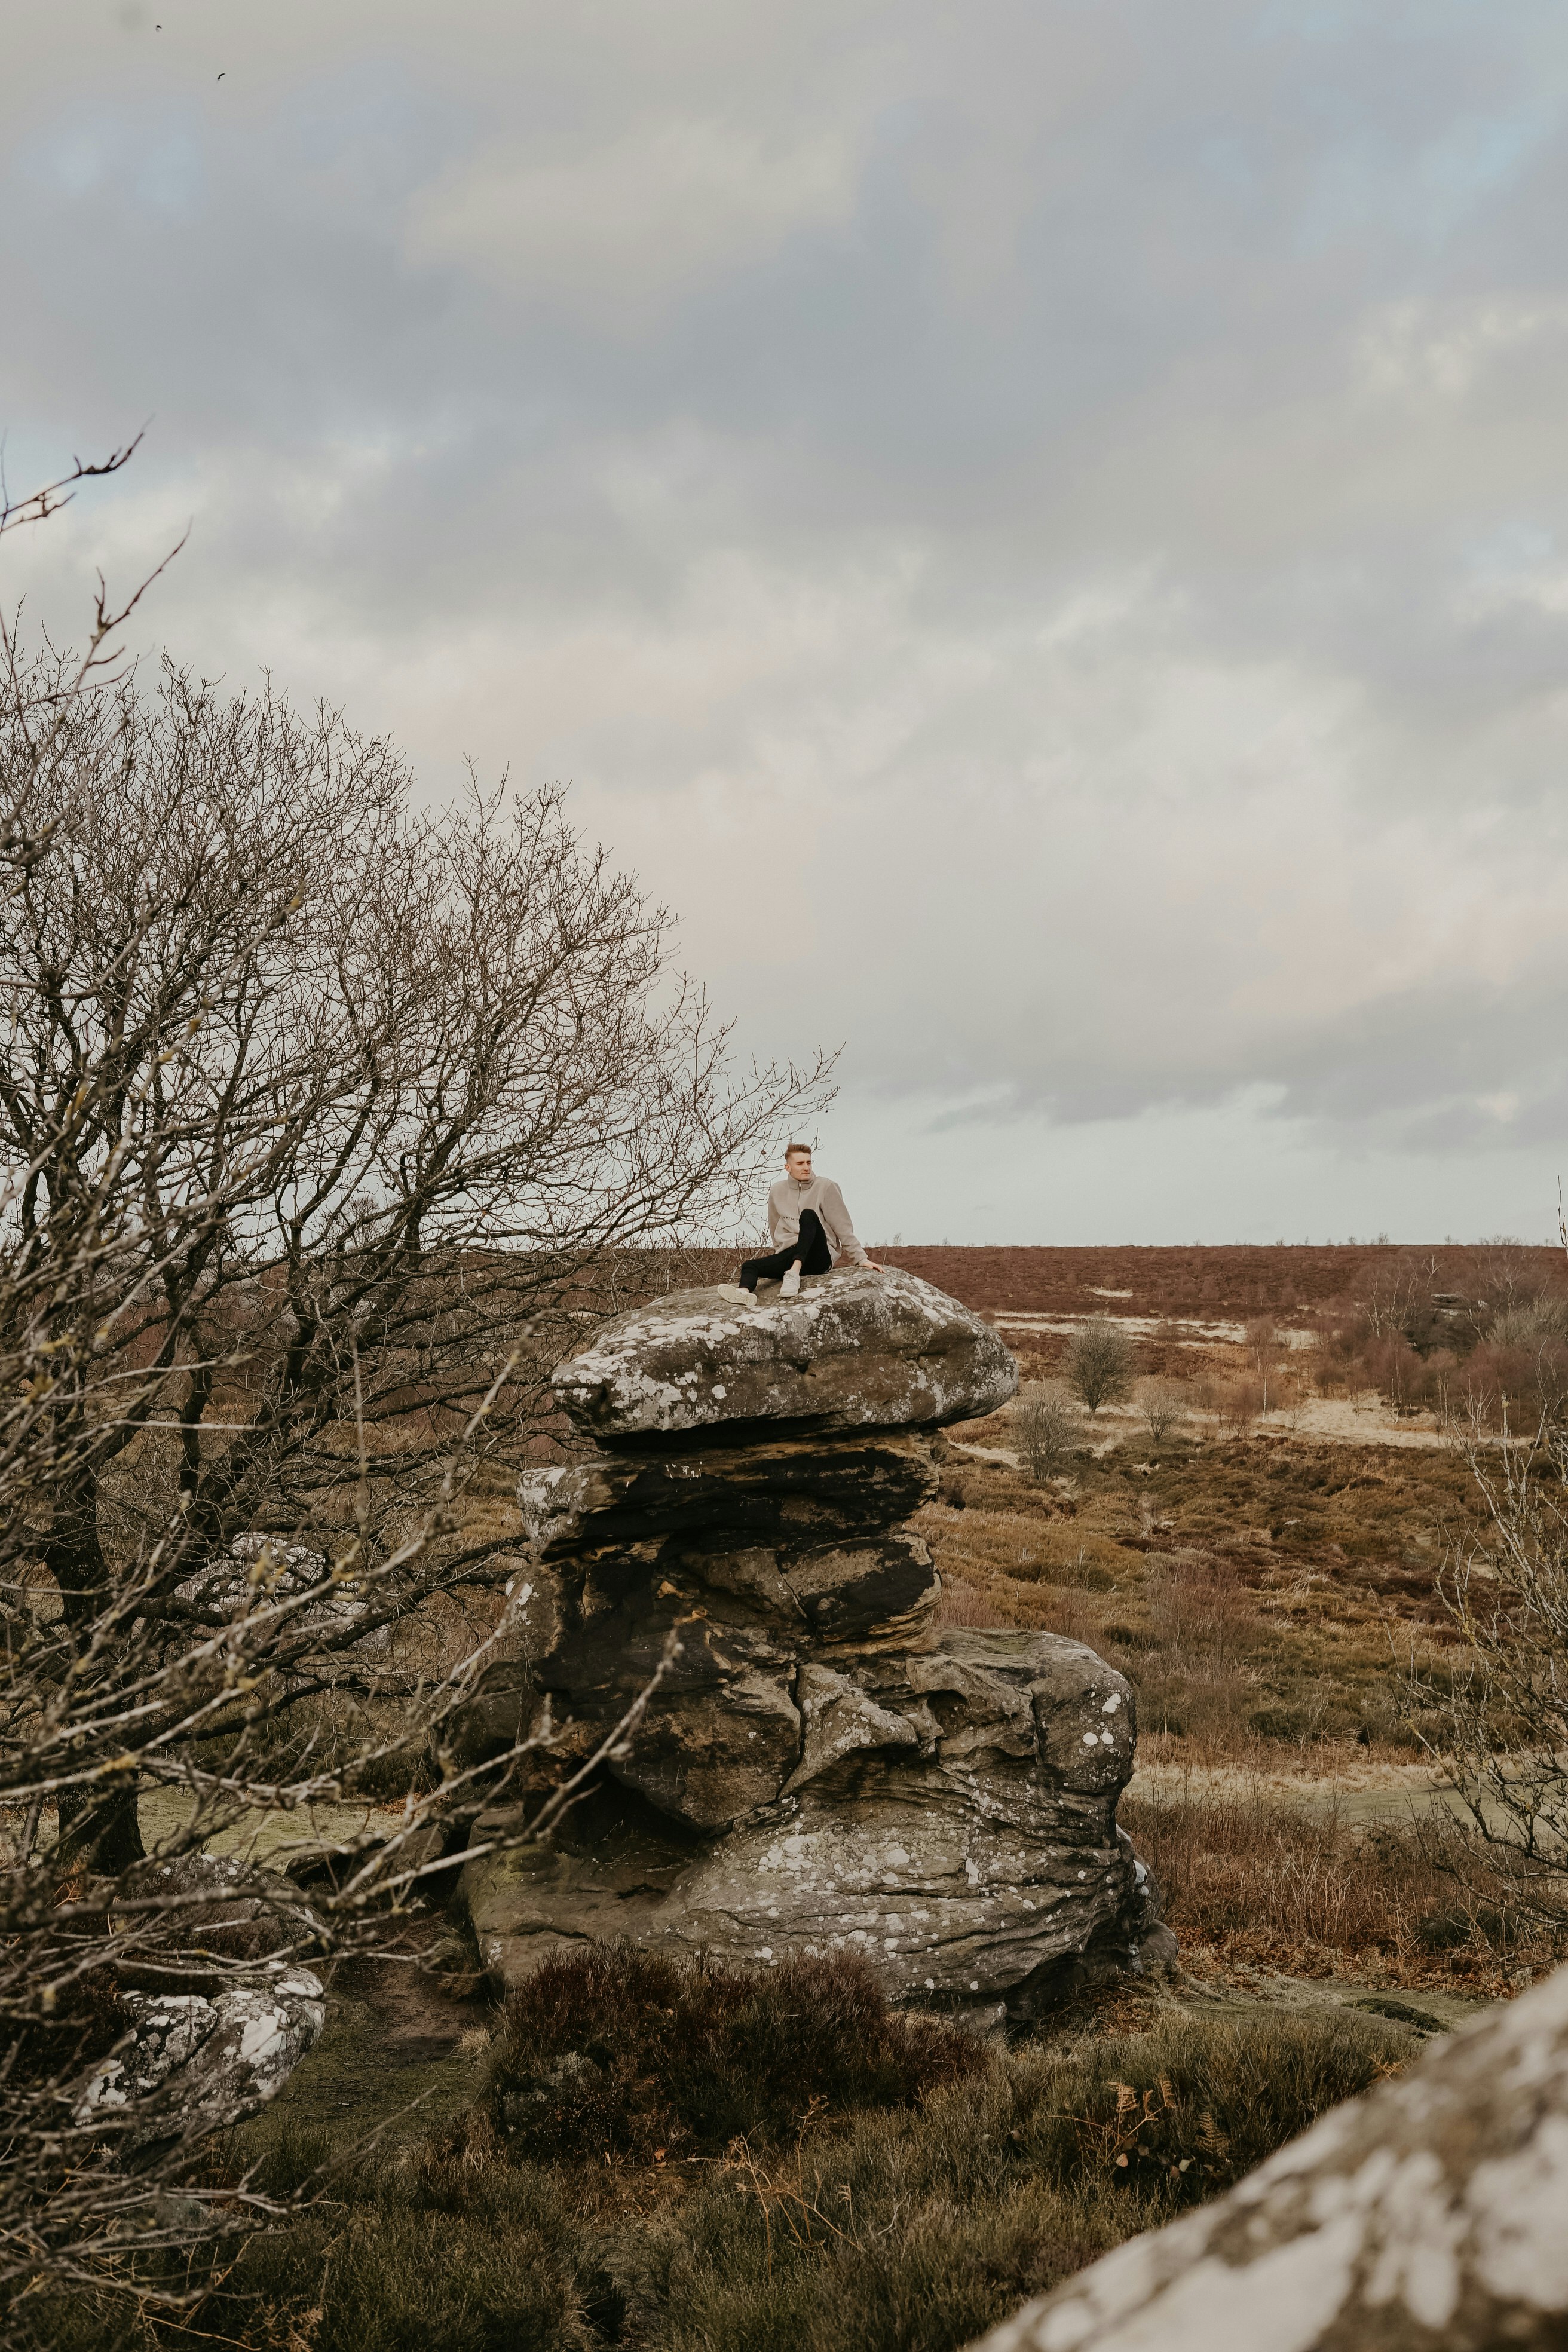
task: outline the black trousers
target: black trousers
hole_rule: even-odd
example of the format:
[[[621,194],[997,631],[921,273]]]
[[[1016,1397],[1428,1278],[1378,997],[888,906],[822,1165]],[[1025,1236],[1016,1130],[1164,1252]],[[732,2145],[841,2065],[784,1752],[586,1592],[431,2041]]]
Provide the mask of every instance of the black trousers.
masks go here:
[[[799,1261],[804,1275],[816,1275],[831,1270],[832,1255],[816,1212],[807,1209],[801,1213],[797,1243],[771,1255],[744,1261],[739,1272],[740,1286],[754,1293],[760,1278],[781,1280],[791,1264]]]

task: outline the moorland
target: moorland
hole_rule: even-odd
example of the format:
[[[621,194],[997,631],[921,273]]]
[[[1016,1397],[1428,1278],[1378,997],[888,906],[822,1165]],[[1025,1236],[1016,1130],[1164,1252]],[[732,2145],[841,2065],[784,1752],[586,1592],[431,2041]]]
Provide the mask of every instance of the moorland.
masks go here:
[[[309,2201],[212,2267],[168,2280],[196,2299],[141,2308],[135,2340],[169,2347],[206,2339],[284,2352],[468,2352],[626,2346],[947,2352],[1105,2248],[1224,2188],[1330,2105],[1396,2072],[1458,2020],[1511,1994],[1558,1957],[1554,1938],[1451,1839],[1455,1792],[1441,1752],[1442,1696],[1457,1638],[1443,1577],[1462,1551],[1492,1539],[1476,1466],[1554,1409],[1568,1285],[1559,1255],[1500,1244],[1484,1249],[885,1250],[990,1318],[1020,1359],[1019,1401],[945,1436],[940,1490],[919,1521],[942,1570],[948,1623],[1046,1628],[1092,1644],[1137,1692],[1141,1762],[1120,1817],[1156,1874],[1183,1957],[1175,1981],[1094,1986],[1023,2040],[979,2042],[942,2020],[893,2016],[853,1964],[804,1964],[752,1984],[722,1970],[683,1976],[623,1951],[558,1963],[498,2011],[455,1927],[435,1906],[409,1921],[402,1958],[358,1962],[339,1975],[328,2032],[271,2108],[230,2137],[222,2177]],[[1068,1386],[1076,1337],[1109,1325],[1125,1350],[1121,1389],[1088,1411]],[[94,2349],[125,2337],[89,2297],[41,2312],[49,2342]],[[1048,1461],[1031,1444],[1026,1417],[1043,1395],[1058,1413]],[[499,1486],[482,1503],[500,1536],[510,1507]]]

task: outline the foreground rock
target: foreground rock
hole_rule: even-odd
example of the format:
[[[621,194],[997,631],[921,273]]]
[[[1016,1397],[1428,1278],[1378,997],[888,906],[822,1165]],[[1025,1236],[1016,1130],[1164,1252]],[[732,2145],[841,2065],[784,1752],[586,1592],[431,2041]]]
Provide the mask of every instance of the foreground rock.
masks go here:
[[[924,1542],[904,1524],[936,1488],[930,1432],[943,1419],[992,1410],[1014,1391],[1016,1371],[987,1326],[917,1278],[855,1270],[805,1283],[798,1299],[748,1311],[716,1291],[689,1292],[621,1318],[553,1375],[557,1396],[611,1448],[586,1462],[525,1474],[519,1492],[533,1549],[529,1622],[549,1632],[488,1730],[510,1737],[528,1705],[550,1700],[560,1769],[591,1753],[646,1685],[674,1634],[680,1650],[637,1732],[550,1849],[475,1855],[461,1885],[491,1979],[516,1983],[550,1954],[586,1937],[616,1937],[765,1964],[789,1951],[859,1953],[897,1998],[1034,2014],[1089,1973],[1166,1963],[1173,1948],[1114,1816],[1134,1758],[1134,1712],[1128,1685],[1087,1648],[1045,1633],[936,1631],[940,1581]]]
[[[1562,2347],[1568,2331],[1568,1970],[1431,2050],[1407,2077],[1336,2110],[1213,2205],[1118,2250],[987,2337],[973,2352],[1477,2352],[1498,2347]]]
[[[189,1989],[131,1989],[121,1996],[132,2025],[114,2052],[93,2070],[76,2105],[79,2124],[107,2120],[135,2105],[135,2127],[118,2142],[127,2154],[161,2141],[202,2137],[233,2126],[268,2103],[320,2037],[325,2023],[324,1988],[315,1972],[279,1954],[317,1926],[297,1891],[287,1880],[226,1858],[198,1854],[146,1868],[144,1892],[171,1901],[174,1953],[157,1975]]]
[[[320,2037],[326,2021],[322,1981],[310,1969],[277,1965],[265,1982],[238,1986],[215,1995],[130,1993],[122,1997],[132,2020],[132,2031],[116,2053],[95,2069],[77,2106],[77,2122],[93,2123],[136,2105],[138,2122],[123,2145],[132,2152],[156,2142],[205,2137],[239,2123],[271,2100]]]

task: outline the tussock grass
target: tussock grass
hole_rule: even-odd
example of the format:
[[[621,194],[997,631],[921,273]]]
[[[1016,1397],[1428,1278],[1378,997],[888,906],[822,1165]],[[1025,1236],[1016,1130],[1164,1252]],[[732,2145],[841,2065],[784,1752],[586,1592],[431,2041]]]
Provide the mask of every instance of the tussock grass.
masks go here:
[[[609,2344],[674,2352],[949,2352],[1110,2246],[1221,2189],[1333,2105],[1399,2068],[1414,2038],[1399,2025],[1337,2010],[1304,2017],[1167,2015],[1150,2031],[1078,2045],[973,2052],[973,2063],[911,2103],[912,2073],[894,2063],[880,2091],[862,2074],[858,2111],[801,2104],[765,2066],[722,2151],[647,2165],[587,2154],[546,2164],[496,2121],[500,2082],[620,2006],[652,2075],[637,2112],[678,2115],[693,2079],[693,2042],[710,2031],[722,2042],[738,2010],[705,2000],[714,1981],[689,1975],[678,1992],[710,2024],[661,2036],[640,2022],[657,1983],[613,1952],[510,2023],[490,2094],[459,2130],[322,2179],[325,2141],[284,2134],[259,2182],[277,2196],[313,2180],[318,2201],[275,2229],[230,2244],[209,2269],[200,2301],[177,2312],[148,2301],[134,2319],[76,2296],[16,2313],[51,2352],[168,2351],[204,2339],[254,2352],[581,2352]],[[859,1971],[844,1970],[839,2029],[826,1974],[804,1989],[773,1972],[751,1983],[752,2024],[782,2064],[808,2012],[842,2032],[863,2012]],[[167,2274],[165,2289],[204,2282]]]

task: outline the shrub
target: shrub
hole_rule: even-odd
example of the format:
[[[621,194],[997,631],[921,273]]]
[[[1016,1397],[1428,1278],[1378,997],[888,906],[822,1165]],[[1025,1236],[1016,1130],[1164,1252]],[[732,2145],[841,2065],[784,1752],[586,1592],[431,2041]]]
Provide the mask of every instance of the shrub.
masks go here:
[[[1103,1403],[1118,1403],[1128,1394],[1131,1381],[1132,1354],[1130,1340],[1107,1317],[1095,1317],[1074,1333],[1064,1361],[1067,1383],[1092,1416]]]
[[[1042,1483],[1058,1473],[1075,1450],[1079,1431],[1079,1417],[1071,1400],[1058,1382],[1033,1384],[1024,1391],[1013,1410],[1013,1425],[1017,1437],[1023,1468],[1031,1479]]]
[[[1203,1401],[1229,1435],[1246,1435],[1265,1408],[1267,1394],[1266,1382],[1255,1376],[1245,1374],[1229,1380],[1205,1382],[1202,1389]]]
[[[1191,2205],[1231,2184],[1331,2106],[1367,2089],[1408,2054],[1409,2043],[1353,2012],[1335,2011],[1219,2019],[1175,2018],[1143,2034],[1097,2043],[1071,2062],[1056,2061],[1050,2072],[1052,2111],[1035,2119],[1030,2135],[1037,2163],[1058,2186],[1068,2187],[1085,2171],[1130,2176],[1124,2184],[1165,2210]]]
[[[937,2085],[974,2075],[987,2062],[974,2040],[932,2021],[891,2011],[870,1970],[856,1958],[790,1958],[763,1973],[705,1964],[686,1966],[626,1947],[601,1945],[544,1965],[510,2000],[488,2094],[488,2110],[500,2135],[517,2154],[562,2157],[720,2151],[740,2135],[759,2147],[782,2144],[818,2118],[866,2108],[911,2105]]]
[[[1184,1389],[1172,1381],[1158,1379],[1146,1381],[1140,1390],[1139,1405],[1152,1437],[1156,1443],[1162,1442],[1186,1418],[1186,1397]]]
[[[742,2345],[756,2352],[951,2352],[1114,2243],[1210,2196],[1338,2103],[1397,2068],[1412,2041],[1398,2026],[1337,2011],[1300,2017],[1212,2021],[1182,2017],[1151,2033],[1096,2043],[1076,2059],[1032,2049],[998,2066],[980,2086],[937,2094],[918,2120],[868,2116],[840,2140],[817,2141],[798,2167],[773,2171],[735,2165],[666,2214],[648,2234],[641,2305],[659,2315],[647,2333],[669,2352]]]

